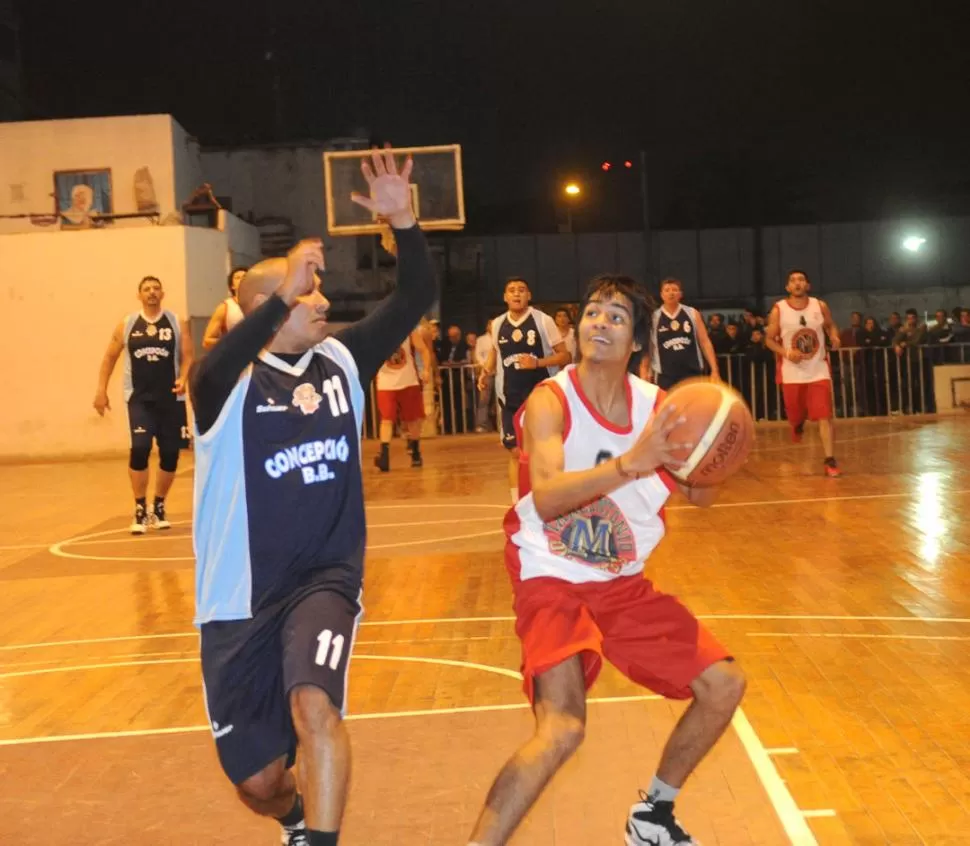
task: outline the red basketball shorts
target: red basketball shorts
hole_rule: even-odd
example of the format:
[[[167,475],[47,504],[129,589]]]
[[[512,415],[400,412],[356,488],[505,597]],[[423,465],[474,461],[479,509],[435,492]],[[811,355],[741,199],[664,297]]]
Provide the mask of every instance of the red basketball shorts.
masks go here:
[[[424,403],[422,389],[418,384],[397,390],[377,390],[377,400],[380,417],[382,421],[396,422],[399,418],[403,424],[424,419]]]
[[[832,384],[830,380],[826,379],[807,383],[786,383],[782,385],[786,415],[792,427],[796,427],[807,420],[814,421],[833,418],[832,393]]]
[[[587,691],[601,671],[604,657],[629,679],[667,698],[684,699],[691,697],[690,685],[708,666],[730,657],[728,652],[675,597],[658,592],[643,576],[629,576],[605,582],[577,584],[554,578],[537,578],[524,581],[513,580],[516,631],[522,643],[522,668],[525,694],[534,705],[536,677],[575,655],[581,655]]]

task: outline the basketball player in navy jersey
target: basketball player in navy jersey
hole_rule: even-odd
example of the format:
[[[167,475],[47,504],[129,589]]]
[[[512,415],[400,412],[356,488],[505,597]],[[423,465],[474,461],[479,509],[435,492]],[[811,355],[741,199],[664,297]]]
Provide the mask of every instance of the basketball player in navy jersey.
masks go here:
[[[162,283],[155,276],[145,276],[139,284],[138,295],[143,308],[123,319],[114,330],[100,368],[94,407],[101,417],[110,407],[107,388],[118,358],[124,353],[124,396],[127,405],[130,431],[129,475],[135,502],[135,514],[130,529],[132,534],[144,534],[150,526],[159,529],[170,529],[165,508],[165,500],[175,477],[180,449],[189,445],[185,401],[185,379],[193,359],[193,346],[189,325],[161,306],[164,295]],[[159,469],[156,477],[154,502],[150,510],[146,501],[149,478],[149,460],[153,442],[157,443],[159,454]]]
[[[720,377],[716,355],[702,317],[696,309],[682,304],[682,285],[678,279],[668,278],[661,283],[661,307],[655,311],[652,318],[651,349],[650,363],[656,385],[667,392],[683,380],[703,375],[705,360],[710,370],[712,380],[720,381]]]
[[[194,541],[196,560],[196,624],[201,627],[201,654],[205,701],[219,758],[241,801],[256,813],[278,819],[288,846],[336,846],[346,799],[350,769],[349,741],[343,722],[349,661],[360,615],[366,528],[363,502],[360,439],[365,393],[380,366],[398,349],[436,297],[434,271],[427,245],[410,209],[410,159],[399,173],[391,153],[374,152],[371,163],[361,165],[371,197],[354,196],[354,201],[390,220],[398,249],[398,288],[365,319],[328,337],[327,302],[314,277],[324,264],[320,241],[301,242],[285,259],[270,259],[253,266],[241,283],[239,299],[246,318],[197,365],[189,382],[197,424]],[[297,776],[291,773],[298,747],[300,752]]]
[[[630,278],[607,275],[592,281],[577,332],[582,360],[535,388],[517,422],[523,435],[523,496],[505,518],[507,567],[513,586],[516,631],[522,643],[524,687],[536,715],[535,735],[508,761],[492,786],[470,841],[473,846],[504,845],[552,777],[582,742],[586,721],[586,694],[607,659],[632,680],[670,699],[693,699],[665,745],[655,779],[629,812],[625,835],[626,846],[688,846],[695,843],[674,817],[674,801],[683,783],[722,735],[743,695],[745,679],[726,651],[676,598],[660,593],[643,576],[645,561],[665,535],[663,509],[671,491],[679,489],[696,505],[711,505],[715,495],[711,489],[685,488],[665,472],[674,451],[693,446],[669,442],[679,418],[672,405],[654,414],[663,392],[631,374],[637,369],[633,359],[650,341],[650,309]]]
[[[552,317],[530,306],[531,294],[528,284],[517,276],[507,282],[504,295],[509,310],[492,321],[491,332],[493,346],[478,380],[478,390],[483,392],[491,376],[495,374],[495,389],[501,412],[501,433],[503,445],[510,451],[509,476],[512,501],[517,499],[517,489],[519,453],[514,424],[514,416],[536,385],[570,363],[571,357]]]
[[[248,268],[236,267],[230,273],[228,279],[229,296],[221,302],[213,313],[206,328],[203,339],[203,348],[207,350],[215,346],[219,339],[243,319],[243,315],[238,303],[238,288]]]

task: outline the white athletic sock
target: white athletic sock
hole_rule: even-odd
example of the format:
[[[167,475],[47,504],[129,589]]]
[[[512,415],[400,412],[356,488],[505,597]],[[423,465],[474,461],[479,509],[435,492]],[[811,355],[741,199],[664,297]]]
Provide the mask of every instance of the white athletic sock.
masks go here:
[[[647,792],[649,797],[653,801],[659,801],[674,802],[681,789],[672,786],[655,776],[654,777]]]

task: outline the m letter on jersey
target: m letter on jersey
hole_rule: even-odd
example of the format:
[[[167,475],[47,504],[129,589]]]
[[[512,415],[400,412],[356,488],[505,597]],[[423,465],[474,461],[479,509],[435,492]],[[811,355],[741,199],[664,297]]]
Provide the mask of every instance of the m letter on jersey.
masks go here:
[[[544,525],[550,550],[554,554],[617,574],[624,565],[636,559],[636,547],[633,535],[621,511],[609,497],[603,497]]]

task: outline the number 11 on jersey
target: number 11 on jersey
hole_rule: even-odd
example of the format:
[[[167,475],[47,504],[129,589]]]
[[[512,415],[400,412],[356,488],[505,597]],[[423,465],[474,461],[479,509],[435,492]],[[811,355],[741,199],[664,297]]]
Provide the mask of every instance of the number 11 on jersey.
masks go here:
[[[335,417],[349,412],[349,406],[343,388],[341,380],[339,375],[335,375],[323,382],[322,389],[329,402],[331,414]]]

